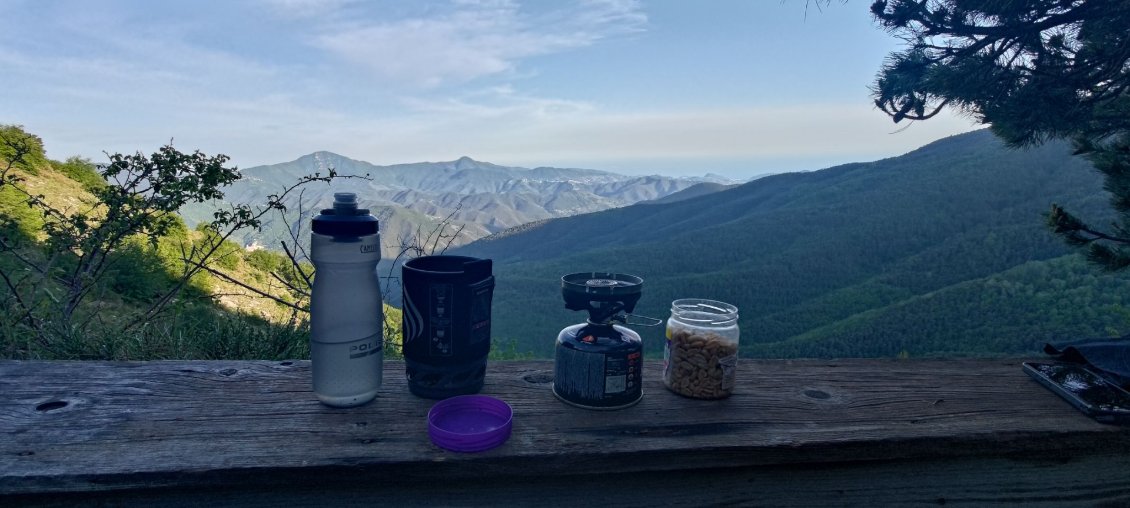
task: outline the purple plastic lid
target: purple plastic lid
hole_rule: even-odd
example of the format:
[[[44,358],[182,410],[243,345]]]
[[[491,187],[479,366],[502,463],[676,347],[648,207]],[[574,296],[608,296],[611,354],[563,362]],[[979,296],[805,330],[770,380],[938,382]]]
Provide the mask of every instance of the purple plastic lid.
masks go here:
[[[510,437],[512,425],[512,409],[507,403],[492,397],[481,395],[463,395],[449,398],[436,403],[428,413],[428,426],[429,436],[434,444],[442,448],[459,452],[476,452],[483,451],[499,446]]]

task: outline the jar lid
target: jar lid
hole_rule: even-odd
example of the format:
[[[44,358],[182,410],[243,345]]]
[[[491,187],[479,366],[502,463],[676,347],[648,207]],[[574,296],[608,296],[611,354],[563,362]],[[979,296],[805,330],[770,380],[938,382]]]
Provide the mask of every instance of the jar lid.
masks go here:
[[[428,414],[428,428],[429,436],[433,443],[444,449],[460,452],[477,452],[492,449],[504,443],[511,436],[513,409],[504,401],[484,395],[463,395],[449,398],[435,404]]]
[[[700,325],[718,325],[734,323],[738,318],[738,308],[731,304],[715,300],[696,298],[686,298],[673,300],[671,312],[682,321]]]

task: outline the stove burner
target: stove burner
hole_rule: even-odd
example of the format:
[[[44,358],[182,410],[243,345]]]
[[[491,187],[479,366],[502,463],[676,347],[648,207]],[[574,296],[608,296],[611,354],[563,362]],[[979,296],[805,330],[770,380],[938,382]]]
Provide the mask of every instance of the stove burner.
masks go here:
[[[629,286],[633,284],[627,281],[623,281],[608,279],[591,279],[586,281],[585,285],[588,287],[602,287],[625,286]]]

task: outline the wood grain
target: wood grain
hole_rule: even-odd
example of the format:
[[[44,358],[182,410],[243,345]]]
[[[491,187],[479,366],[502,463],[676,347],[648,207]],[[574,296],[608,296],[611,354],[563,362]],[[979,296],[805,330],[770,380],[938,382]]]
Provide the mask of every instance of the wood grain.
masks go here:
[[[515,411],[513,436],[504,446],[483,453],[463,454],[441,450],[428,441],[425,417],[433,402],[407,393],[402,363],[388,362],[379,399],[360,408],[334,409],[319,404],[310,391],[309,362],[186,361],[129,363],[0,361],[0,494],[27,501],[68,503],[80,499],[154,500],[170,493],[185,501],[217,496],[271,505],[269,493],[288,494],[289,503],[317,502],[326,491],[364,503],[366,493],[380,492],[388,500],[437,499],[443,504],[484,504],[497,489],[511,500],[538,500],[540,493],[557,492],[563,505],[579,480],[621,504],[637,504],[616,489],[645,489],[675,504],[701,504],[688,494],[705,488],[712,494],[701,502],[784,504],[803,486],[810,500],[855,504],[885,492],[932,503],[940,499],[992,502],[1080,499],[1090,502],[1130,500],[1130,429],[1094,423],[1023,374],[1018,360],[939,360],[742,361],[734,396],[717,402],[682,398],[662,388],[658,362],[647,363],[643,402],[622,411],[589,411],[560,403],[550,393],[551,361],[491,363],[484,393],[508,401]]]

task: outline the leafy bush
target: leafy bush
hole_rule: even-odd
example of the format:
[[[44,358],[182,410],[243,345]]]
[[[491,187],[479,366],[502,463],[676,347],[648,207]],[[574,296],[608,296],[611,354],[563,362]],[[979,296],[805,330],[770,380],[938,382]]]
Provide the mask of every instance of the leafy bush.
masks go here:
[[[0,169],[5,171],[12,168],[16,168],[33,175],[38,174],[39,168],[47,163],[41,139],[37,136],[27,133],[21,126],[0,124]]]
[[[248,252],[244,259],[248,265],[262,272],[279,272],[289,261],[283,255],[262,249]]]
[[[83,188],[89,192],[94,192],[104,188],[108,185],[95,166],[89,159],[74,156],[67,159],[63,162],[52,161],[55,168],[62,173],[73,180],[82,184]]]
[[[125,244],[114,256],[109,281],[110,287],[128,301],[141,302],[148,302],[160,296],[172,283],[170,273],[166,271],[158,253],[157,249],[137,239],[133,239]]]

